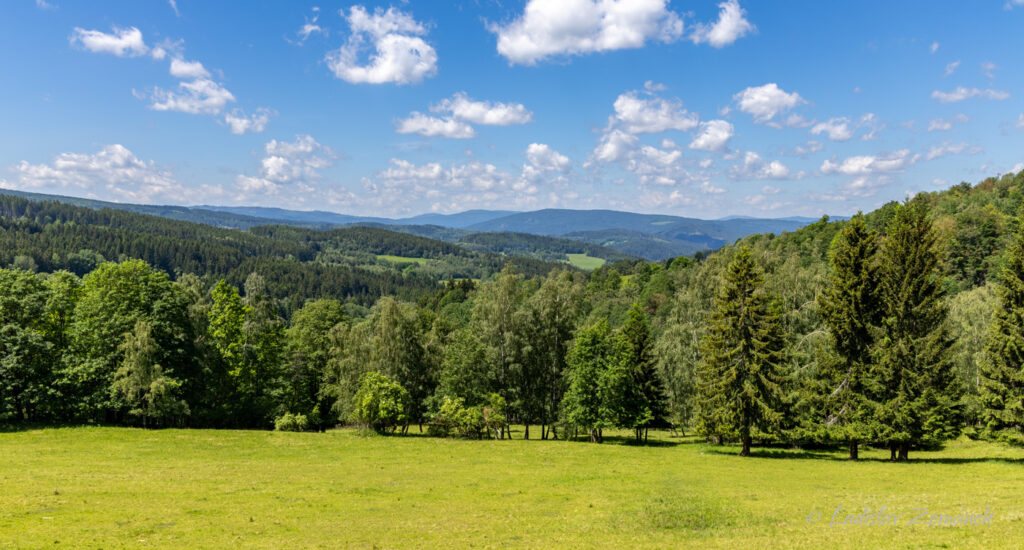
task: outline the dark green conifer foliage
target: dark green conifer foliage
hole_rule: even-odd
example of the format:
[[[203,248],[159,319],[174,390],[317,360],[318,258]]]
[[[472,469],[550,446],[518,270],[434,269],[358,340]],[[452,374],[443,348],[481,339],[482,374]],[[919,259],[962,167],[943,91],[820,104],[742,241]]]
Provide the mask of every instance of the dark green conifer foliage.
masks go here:
[[[626,321],[621,329],[621,333],[628,343],[632,393],[634,402],[631,407],[634,413],[633,427],[637,441],[646,440],[647,429],[654,423],[665,423],[668,412],[664,385],[657,370],[653,349],[654,342],[651,336],[650,322],[647,315],[638,304],[633,304]]]
[[[1024,425],[1024,216],[1018,220],[1017,236],[1011,247],[997,286],[998,303],[990,330],[989,340],[980,366],[981,376],[981,394],[983,430],[990,437],[1021,442],[1021,430]]]
[[[827,438],[849,441],[850,459],[858,459],[858,443],[871,437],[874,430],[874,403],[872,399],[877,390],[872,375],[872,355],[877,334],[881,308],[877,292],[879,283],[878,246],[878,234],[868,229],[863,216],[858,213],[842,230],[833,242],[830,254],[830,273],[827,286],[818,301],[823,322],[831,336],[832,356],[822,364],[817,381],[815,405],[817,410],[813,420],[820,423]]]
[[[952,366],[954,340],[947,329],[947,309],[943,302],[936,235],[928,216],[927,206],[920,200],[912,200],[898,207],[888,229],[888,237],[882,249],[882,271],[880,294],[884,310],[883,335],[878,351],[877,370],[881,388],[876,416],[880,439],[891,442],[898,451],[898,460],[906,460],[911,445],[932,444],[955,436],[958,430],[959,390]]]
[[[752,439],[756,432],[771,433],[777,430],[783,419],[783,387],[786,380],[786,333],[777,307],[762,289],[764,281],[763,273],[756,265],[749,250],[743,246],[726,270],[713,312],[709,319],[708,332],[702,343],[702,361],[698,369],[698,414],[701,431],[710,436],[737,438],[742,442],[741,456],[749,456]]]

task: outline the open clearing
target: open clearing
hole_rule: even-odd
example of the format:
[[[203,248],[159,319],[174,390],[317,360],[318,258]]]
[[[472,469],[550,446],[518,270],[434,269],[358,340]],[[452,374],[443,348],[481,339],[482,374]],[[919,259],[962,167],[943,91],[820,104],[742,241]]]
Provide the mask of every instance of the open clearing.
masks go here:
[[[569,263],[578,268],[585,270],[593,270],[601,267],[607,262],[604,259],[590,256],[586,254],[566,254]]]
[[[427,264],[429,260],[425,258],[411,257],[388,255],[377,255],[376,257],[381,260],[397,263],[414,263],[422,265]]]
[[[734,457],[735,449],[657,435],[657,445],[633,446],[615,440],[600,444],[558,441],[464,441],[418,437],[363,437],[347,429],[322,434],[242,431],[63,428],[0,433],[0,548],[326,548],[349,547],[584,547],[821,548],[830,547],[905,548],[934,547],[1019,548],[1024,540],[1024,450],[960,439],[939,452],[913,452],[909,464],[887,463],[888,451],[864,449],[859,463],[842,461],[842,453],[755,449],[753,458]],[[949,514],[990,511],[990,524],[962,527],[906,525],[922,509]],[[900,518],[898,526],[828,525],[837,506],[853,512],[883,507]]]

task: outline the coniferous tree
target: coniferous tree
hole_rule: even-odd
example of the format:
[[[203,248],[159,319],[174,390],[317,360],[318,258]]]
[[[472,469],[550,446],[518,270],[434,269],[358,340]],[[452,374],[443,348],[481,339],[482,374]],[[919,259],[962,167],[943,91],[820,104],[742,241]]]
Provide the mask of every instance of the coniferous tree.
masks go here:
[[[998,299],[987,345],[981,360],[981,397],[983,430],[987,436],[1017,441],[1021,440],[1021,430],[1024,425],[1024,216],[1018,221],[1017,236],[1010,249],[1006,264],[996,285]]]
[[[898,207],[888,229],[888,237],[883,246],[880,292],[883,308],[883,336],[878,350],[877,375],[881,388],[876,416],[880,440],[889,441],[896,460],[907,460],[910,447],[916,444],[933,444],[954,436],[958,431],[959,392],[952,366],[954,341],[948,332],[946,307],[943,302],[935,235],[925,203],[919,199],[910,201]]]
[[[650,322],[647,315],[638,304],[634,304],[629,311],[626,322],[621,329],[621,333],[628,345],[629,352],[628,363],[630,368],[631,392],[635,400],[633,410],[633,419],[629,426],[634,428],[636,441],[646,440],[647,430],[652,423],[665,422],[667,414],[667,406],[664,385],[657,367],[653,352],[654,342],[651,336]]]
[[[818,408],[814,421],[821,422],[830,437],[849,442],[849,459],[857,459],[859,442],[870,438],[873,432],[874,406],[873,397],[877,389],[872,376],[872,358],[881,308],[878,294],[879,274],[877,233],[868,229],[863,216],[857,213],[834,239],[830,253],[831,271],[827,288],[819,297],[818,301],[823,321],[831,336],[831,346],[834,355],[822,363],[817,381],[816,404]]]
[[[786,363],[786,333],[777,307],[762,289],[764,279],[762,271],[756,266],[749,249],[742,247],[724,274],[723,286],[716,299],[715,309],[709,320],[708,332],[702,343],[702,361],[698,371],[699,388],[698,405],[701,429],[708,436],[737,437],[742,445],[741,456],[749,456],[755,429],[767,434],[777,430],[783,419],[783,386],[787,377],[784,371]]]

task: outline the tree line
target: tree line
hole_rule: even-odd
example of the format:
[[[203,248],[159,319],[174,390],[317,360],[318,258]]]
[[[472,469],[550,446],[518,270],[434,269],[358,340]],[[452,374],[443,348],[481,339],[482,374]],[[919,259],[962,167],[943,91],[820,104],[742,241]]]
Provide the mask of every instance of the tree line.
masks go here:
[[[512,424],[538,428],[540,438],[581,437],[600,442],[608,428],[626,428],[641,442],[650,428],[667,427],[698,432],[712,441],[739,443],[744,455],[756,444],[845,444],[855,459],[861,444],[883,445],[899,460],[962,433],[1019,441],[1024,415],[1021,352],[1024,334],[1024,245],[1018,223],[1008,223],[1001,213],[995,237],[975,239],[977,224],[944,225],[943,200],[962,191],[955,188],[943,195],[927,195],[840,223],[821,222],[782,237],[754,236],[699,260],[683,258],[658,263],[622,262],[588,273],[565,269],[530,277],[509,268],[482,282],[456,278],[413,301],[383,296],[365,311],[333,298],[281,297],[270,292],[259,261],[242,283],[187,274],[172,276],[143,261],[101,262],[83,276],[60,270],[44,274],[15,268],[0,271],[0,416],[10,423],[95,422],[137,425],[320,429],[347,422],[385,433],[421,428],[443,436],[508,438]],[[1009,246],[1004,246],[1007,229],[1018,230]],[[998,186],[980,197],[1003,193]]]

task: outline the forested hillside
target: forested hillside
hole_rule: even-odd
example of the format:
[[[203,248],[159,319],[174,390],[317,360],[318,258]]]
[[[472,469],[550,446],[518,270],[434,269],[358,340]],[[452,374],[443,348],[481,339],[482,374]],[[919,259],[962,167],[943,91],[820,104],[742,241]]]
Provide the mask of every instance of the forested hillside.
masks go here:
[[[757,443],[848,444],[853,458],[859,443],[891,446],[894,459],[962,433],[1019,440],[1023,394],[1017,351],[1024,342],[1024,236],[1016,219],[1024,200],[1023,173],[926,194],[846,221],[821,220],[791,233],[752,235],[705,256],[656,262],[623,260],[588,273],[534,260],[480,254],[452,244],[365,227],[325,231],[271,225],[242,233],[110,211],[90,211],[3,198],[3,277],[0,408],[7,420],[234,426],[298,428],[353,422],[382,432],[422,425],[439,435],[504,436],[510,422],[539,426],[541,438],[581,434],[599,442],[605,426],[632,428],[640,441],[649,427],[672,426],[717,440]],[[378,255],[393,256],[375,269],[347,267]],[[339,298],[361,298],[371,309],[346,308]],[[400,274],[393,265],[404,257],[421,259],[402,268],[421,275]],[[334,269],[348,277],[340,286],[328,277]]]

